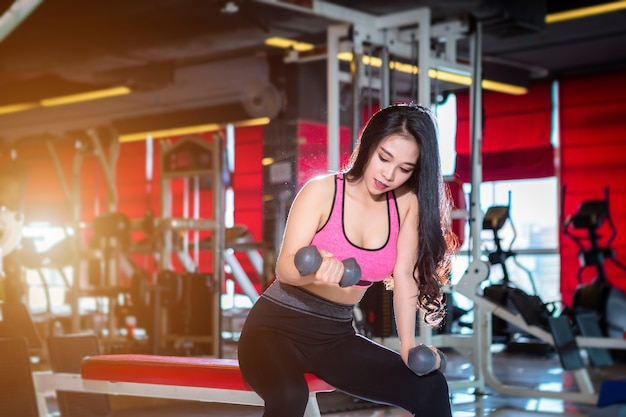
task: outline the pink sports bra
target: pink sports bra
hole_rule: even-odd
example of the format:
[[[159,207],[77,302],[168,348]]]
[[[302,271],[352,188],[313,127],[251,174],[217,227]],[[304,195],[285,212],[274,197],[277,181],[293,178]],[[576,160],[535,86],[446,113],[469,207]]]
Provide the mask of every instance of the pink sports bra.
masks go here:
[[[344,203],[345,191],[343,174],[336,174],[335,179],[335,195],[332,208],[328,219],[324,225],[317,231],[311,243],[320,249],[324,249],[332,253],[339,259],[354,257],[361,268],[362,272],[361,280],[354,286],[363,287],[369,287],[374,282],[381,281],[392,274],[396,258],[396,245],[399,232],[399,214],[394,193],[391,191],[387,193],[387,200],[389,227],[389,233],[386,243],[378,249],[368,249],[357,246],[350,242],[346,235],[343,223],[344,213]]]

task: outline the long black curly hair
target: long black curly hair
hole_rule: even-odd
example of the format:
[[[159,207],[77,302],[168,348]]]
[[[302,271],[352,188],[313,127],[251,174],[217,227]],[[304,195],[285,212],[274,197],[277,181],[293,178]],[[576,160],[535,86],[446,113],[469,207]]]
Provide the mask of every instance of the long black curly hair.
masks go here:
[[[417,283],[419,291],[417,305],[425,313],[425,322],[429,325],[435,327],[441,324],[447,313],[442,288],[449,282],[450,268],[450,259],[457,247],[457,240],[451,229],[451,202],[448,188],[444,184],[442,176],[438,143],[438,132],[436,119],[428,108],[414,104],[394,104],[379,111],[370,118],[362,133],[358,144],[344,172],[348,181],[354,181],[362,177],[372,155],[382,141],[390,135],[397,134],[414,138],[419,148],[419,157],[416,166],[406,184],[418,196],[419,214],[417,260],[413,270],[413,276]]]

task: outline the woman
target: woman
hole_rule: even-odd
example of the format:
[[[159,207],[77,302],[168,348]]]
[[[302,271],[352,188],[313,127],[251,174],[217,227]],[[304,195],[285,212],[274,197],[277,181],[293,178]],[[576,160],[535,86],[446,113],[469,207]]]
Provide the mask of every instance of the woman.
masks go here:
[[[454,240],[449,227],[449,206],[442,180],[438,150],[436,121],[428,109],[413,104],[391,106],[376,113],[367,124],[347,168],[341,173],[322,176],[309,181],[298,194],[291,207],[276,268],[276,278],[251,309],[240,338],[238,354],[242,372],[248,383],[265,401],[264,417],[294,417],[303,415],[308,399],[308,391],[303,373],[314,373],[338,390],[369,401],[403,408],[417,416],[446,417],[451,415],[447,382],[439,370],[419,377],[407,367],[408,353],[415,343],[416,306],[422,310],[427,324],[437,326],[444,317],[445,309],[441,289],[448,279],[449,256],[454,248]],[[400,353],[396,352],[355,333],[351,323],[353,307],[360,301],[369,286],[392,276],[395,318],[400,342]],[[321,265],[315,273],[301,277],[294,263],[295,254],[300,248],[315,244],[322,257]],[[361,282],[346,288],[338,285],[345,270],[342,260],[353,256],[362,269]]]

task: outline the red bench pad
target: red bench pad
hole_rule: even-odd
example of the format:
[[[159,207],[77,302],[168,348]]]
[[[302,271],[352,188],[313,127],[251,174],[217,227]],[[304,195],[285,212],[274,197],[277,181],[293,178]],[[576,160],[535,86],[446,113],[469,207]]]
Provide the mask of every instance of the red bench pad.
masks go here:
[[[83,379],[167,385],[225,389],[245,391],[252,391],[245,381],[240,371],[238,361],[233,359],[225,359],[169,356],[130,354],[113,354],[109,355],[100,355],[88,357],[83,360],[81,366],[81,375]],[[305,374],[310,392],[334,392],[334,388],[313,374]]]

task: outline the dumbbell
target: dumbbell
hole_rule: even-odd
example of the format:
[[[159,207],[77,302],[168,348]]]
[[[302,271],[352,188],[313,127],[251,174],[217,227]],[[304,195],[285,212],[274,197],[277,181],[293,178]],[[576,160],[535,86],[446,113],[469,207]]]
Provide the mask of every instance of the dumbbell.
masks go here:
[[[316,246],[311,245],[302,248],[297,251],[294,261],[296,267],[301,275],[303,276],[315,273],[319,268],[322,262],[322,258]],[[354,258],[349,258],[342,261],[344,268],[344,272],[339,284],[342,287],[348,287],[354,285],[360,280],[362,271],[360,267]]]
[[[427,346],[422,344],[409,349],[407,365],[413,372],[419,376],[422,376],[430,373],[436,370],[436,355],[439,355],[440,359],[440,365],[438,369],[442,372],[444,371],[447,364],[446,355],[438,349],[437,349],[436,353]]]

